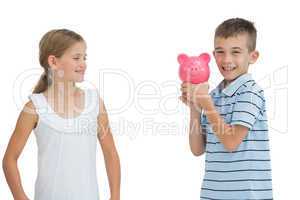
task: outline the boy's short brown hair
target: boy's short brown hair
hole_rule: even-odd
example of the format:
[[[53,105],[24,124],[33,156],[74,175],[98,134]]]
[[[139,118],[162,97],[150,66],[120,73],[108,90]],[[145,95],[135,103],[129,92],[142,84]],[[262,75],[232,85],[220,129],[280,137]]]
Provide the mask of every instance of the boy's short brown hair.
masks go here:
[[[215,38],[219,37],[223,38],[234,37],[241,34],[248,34],[248,48],[249,52],[254,51],[256,47],[257,30],[256,29],[253,22],[240,18],[232,18],[225,21],[218,26],[215,31]]]

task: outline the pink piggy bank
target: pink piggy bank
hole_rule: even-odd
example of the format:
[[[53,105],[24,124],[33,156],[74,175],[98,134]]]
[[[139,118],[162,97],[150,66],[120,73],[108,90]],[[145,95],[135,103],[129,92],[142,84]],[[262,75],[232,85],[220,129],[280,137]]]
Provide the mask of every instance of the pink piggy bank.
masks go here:
[[[208,53],[203,53],[199,56],[192,56],[190,57],[184,54],[180,54],[177,59],[180,65],[179,72],[179,76],[182,81],[191,83],[196,84],[208,81],[210,73],[209,66],[210,57]]]

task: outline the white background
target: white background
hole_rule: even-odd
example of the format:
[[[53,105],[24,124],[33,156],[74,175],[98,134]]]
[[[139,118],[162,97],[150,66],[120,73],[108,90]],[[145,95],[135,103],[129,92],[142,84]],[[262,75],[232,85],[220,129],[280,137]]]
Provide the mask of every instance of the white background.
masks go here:
[[[88,70],[82,87],[93,85],[99,89],[110,114],[110,121],[122,164],[122,180],[121,199],[132,200],[199,199],[204,167],[204,157],[194,157],[189,150],[186,128],[188,123],[188,109],[178,101],[179,89],[177,54],[184,52],[190,55],[197,55],[202,52],[212,52],[214,31],[217,25],[227,18],[241,17],[254,21],[258,31],[257,47],[261,56],[256,64],[250,67],[250,71],[264,89],[267,98],[270,132],[270,140],[273,172],[274,200],[297,199],[297,193],[300,167],[296,161],[298,149],[298,94],[297,80],[300,65],[295,61],[299,59],[299,23],[295,20],[300,17],[296,4],[291,1],[249,1],[185,0],[169,1],[155,0],[147,1],[139,0],[61,1],[57,0],[45,1],[1,1],[0,8],[1,35],[0,39],[1,73],[0,157],[2,159],[10,136],[13,130],[19,113],[38,78],[41,71],[38,61],[38,42],[44,33],[53,28],[68,28],[81,34],[88,43]],[[19,167],[24,188],[28,196],[33,200],[34,183],[37,171],[37,148],[34,134],[32,133],[19,160]],[[108,199],[108,185],[101,152],[98,148],[98,161],[99,183],[101,199]],[[12,198],[1,169],[0,174],[0,200],[8,200]],[[213,59],[210,64],[212,70],[210,81],[212,89],[221,79]],[[106,76],[101,76],[103,70],[111,70]]]

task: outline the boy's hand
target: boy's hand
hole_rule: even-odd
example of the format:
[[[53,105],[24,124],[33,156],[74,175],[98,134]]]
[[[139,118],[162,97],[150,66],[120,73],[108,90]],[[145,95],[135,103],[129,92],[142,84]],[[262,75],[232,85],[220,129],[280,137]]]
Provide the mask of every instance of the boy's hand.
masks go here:
[[[202,109],[201,107],[197,107],[193,102],[188,99],[187,100],[187,96],[186,92],[182,92],[181,96],[179,98],[181,101],[189,107],[190,107],[191,111],[195,112],[199,112],[200,113]],[[183,90],[182,87],[183,84],[181,84],[181,91]]]
[[[199,109],[203,108],[205,109],[208,106],[210,98],[210,95],[208,94],[209,88],[209,84],[206,82],[198,84],[192,84],[187,82],[183,82],[181,85],[182,96],[181,98],[183,102],[189,105],[193,105],[197,110],[201,110]]]

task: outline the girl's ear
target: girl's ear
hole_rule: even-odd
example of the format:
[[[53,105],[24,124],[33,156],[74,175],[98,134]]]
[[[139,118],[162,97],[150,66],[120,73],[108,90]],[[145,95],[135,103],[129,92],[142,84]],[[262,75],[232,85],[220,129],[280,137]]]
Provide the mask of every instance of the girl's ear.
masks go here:
[[[177,58],[177,59],[179,63],[179,64],[183,64],[187,59],[188,61],[188,56],[185,54],[179,54]]]
[[[48,64],[51,69],[56,70],[57,68],[57,59],[54,55],[50,55],[48,58]]]
[[[259,57],[259,52],[257,51],[252,51],[250,54],[250,64],[254,64],[256,62]]]

